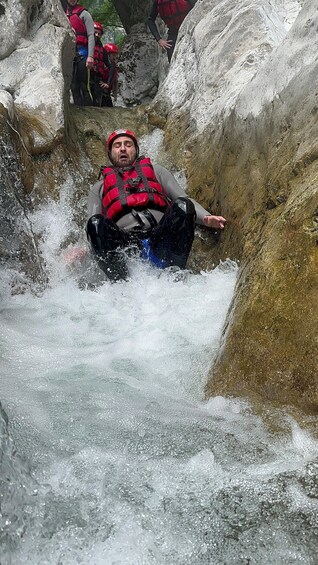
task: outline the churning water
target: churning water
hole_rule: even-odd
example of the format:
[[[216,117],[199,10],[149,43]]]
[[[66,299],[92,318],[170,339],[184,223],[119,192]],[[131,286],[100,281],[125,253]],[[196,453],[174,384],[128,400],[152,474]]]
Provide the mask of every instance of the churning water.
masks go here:
[[[132,278],[127,282],[112,284],[105,282],[95,289],[78,283],[77,274],[65,271],[62,259],[53,253],[59,244],[61,213],[52,206],[44,214],[52,213],[51,232],[47,233],[43,251],[52,284],[40,296],[29,293],[10,295],[11,273],[3,273],[0,328],[2,365],[1,398],[4,411],[0,412],[1,564],[64,565],[82,564],[131,565],[245,565],[317,564],[317,443],[287,415],[275,413],[280,422],[280,433],[271,433],[244,399],[213,398],[205,402],[203,392],[210,364],[219,344],[222,327],[235,285],[236,265],[229,262],[201,275],[160,272],[132,260]],[[34,230],[41,221],[41,214],[33,218]]]

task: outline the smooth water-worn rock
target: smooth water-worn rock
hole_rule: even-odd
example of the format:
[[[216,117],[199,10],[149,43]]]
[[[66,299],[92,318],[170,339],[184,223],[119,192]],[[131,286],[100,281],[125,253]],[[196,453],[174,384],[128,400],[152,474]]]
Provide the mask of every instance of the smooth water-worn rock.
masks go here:
[[[114,0],[113,3],[127,33],[130,33],[132,27],[145,21],[150,10],[153,0]]]
[[[57,197],[59,188],[66,183],[86,183],[90,173],[90,167],[81,151],[76,145],[68,111],[69,105],[69,90],[75,46],[74,37],[59,0],[39,2],[9,0],[2,6],[1,19],[3,41],[0,47],[0,102],[1,182],[0,186],[1,210],[1,242],[0,257],[6,264],[22,270],[21,281],[14,286],[19,290],[24,283],[23,276],[46,282],[37,240],[34,236],[30,216],[34,206],[44,199]]]
[[[141,14],[140,10],[140,6],[136,11],[134,1],[126,2],[126,12],[128,3],[130,7],[130,17],[128,21],[124,16],[123,21],[128,34],[121,50],[119,61],[119,67],[121,71],[119,78],[119,91],[124,103],[128,106],[132,106],[142,104],[146,104],[152,101],[156,94],[159,86],[166,77],[169,66],[166,53],[158,44],[149,30],[146,22],[151,9],[152,2],[143,5],[143,10]],[[162,37],[166,37],[167,30],[161,19],[157,18],[157,25]],[[118,8],[119,15],[123,12],[122,2]],[[135,18],[139,15],[139,20]]]
[[[7,0],[1,20],[3,42],[0,48],[0,100],[2,99],[1,90],[10,93],[14,101],[15,108],[23,110],[35,117],[41,124],[41,133],[34,136],[33,143],[35,151],[40,152],[46,147],[51,146],[64,135],[65,121],[65,104],[71,79],[72,65],[75,50],[74,37],[59,0],[52,0],[34,3],[27,1]]]
[[[0,264],[5,264],[9,268],[19,265],[23,265],[23,272],[16,284],[21,286],[24,282],[24,273],[38,278],[42,276],[41,261],[38,252],[37,243],[33,235],[30,221],[28,215],[31,205],[30,198],[26,190],[26,186],[23,182],[21,171],[24,162],[23,155],[24,149],[20,147],[19,138],[12,129],[11,117],[8,112],[0,103],[0,202]]]
[[[151,102],[157,92],[159,81],[158,66],[159,56],[157,44],[149,34],[144,24],[136,24],[131,30],[121,51],[120,58],[121,61],[120,66],[122,71],[120,81],[120,93],[127,106]]]
[[[241,260],[241,274],[217,361],[213,368],[206,394],[259,394],[263,398],[297,405],[316,413],[318,405],[318,381],[315,363],[317,348],[317,312],[314,298],[318,280],[317,211],[317,133],[317,11],[311,2],[270,2],[201,2],[197,4],[182,31],[176,55],[167,78],[155,102],[154,111],[165,116],[165,137],[168,150],[186,169],[191,192],[208,207],[225,215],[229,221],[226,231],[222,236],[215,258],[231,257]],[[187,52],[191,62],[186,67],[181,63]]]

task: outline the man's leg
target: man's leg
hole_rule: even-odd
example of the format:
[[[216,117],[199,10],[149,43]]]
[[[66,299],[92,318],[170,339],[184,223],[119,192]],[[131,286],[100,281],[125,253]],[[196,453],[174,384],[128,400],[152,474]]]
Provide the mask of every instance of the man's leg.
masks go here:
[[[100,87],[99,83],[101,79],[101,77],[100,77],[94,73],[92,76],[91,85],[91,90],[93,98],[93,105],[98,107],[102,107],[103,105],[103,96],[104,90]]]
[[[82,99],[82,104],[85,106],[93,106],[93,101],[92,97],[89,92],[88,87],[88,78],[89,80],[88,71],[86,65],[86,58],[84,57],[78,61],[77,68],[77,76],[79,87],[81,93]]]
[[[97,81],[96,76],[94,72],[90,71],[90,89],[93,101],[92,104],[93,106],[100,107],[99,98],[98,100]]]
[[[129,236],[112,221],[100,215],[93,215],[88,221],[86,229],[87,233],[87,237],[96,256],[98,264],[102,271],[106,274],[109,279],[113,281],[126,279],[128,275],[128,271],[126,263],[126,259],[124,255],[123,248],[129,245]]]
[[[154,229],[149,239],[149,244],[151,249],[158,258],[167,262],[167,266],[175,265],[184,270],[188,257],[190,253],[194,237],[196,214],[193,202],[189,198],[179,197],[166,211],[158,226]]]
[[[77,55],[74,59],[73,64],[73,69],[71,86],[71,90],[73,98],[74,105],[81,106],[83,105],[80,89],[80,86],[78,76],[78,68],[79,58]]]
[[[104,91],[102,95],[102,101],[101,106],[106,107],[113,107],[113,104],[110,93]]]

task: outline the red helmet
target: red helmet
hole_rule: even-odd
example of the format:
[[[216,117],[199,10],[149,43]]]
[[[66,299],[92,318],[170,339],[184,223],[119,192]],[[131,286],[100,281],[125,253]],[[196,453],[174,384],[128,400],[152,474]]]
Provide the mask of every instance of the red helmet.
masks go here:
[[[110,43],[104,45],[104,49],[109,53],[119,53],[119,50],[116,44]]]
[[[103,30],[103,25],[101,23],[94,21],[94,29],[99,30],[103,35],[104,28]]]
[[[139,147],[137,138],[133,132],[129,130],[122,129],[118,129],[111,133],[108,138],[106,144],[106,148],[107,146],[108,153],[110,153],[112,145],[112,144],[116,138],[124,136],[130,137],[133,140],[138,154],[139,150]]]

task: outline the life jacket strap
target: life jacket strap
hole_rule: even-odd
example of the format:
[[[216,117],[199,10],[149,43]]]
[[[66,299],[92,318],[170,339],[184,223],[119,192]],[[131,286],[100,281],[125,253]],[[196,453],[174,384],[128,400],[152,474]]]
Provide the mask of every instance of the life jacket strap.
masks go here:
[[[158,224],[157,220],[155,218],[149,209],[146,209],[142,212],[144,216],[145,216],[151,227],[152,228],[156,227]]]
[[[145,191],[148,192],[149,196],[149,202],[151,208],[151,203],[155,202],[154,201],[154,192],[151,188],[148,181],[147,177],[145,175],[142,167],[139,160],[137,160],[134,166],[137,173],[141,178],[143,182]]]
[[[147,231],[148,230],[153,228],[157,226],[157,222],[155,218],[151,212],[147,209],[143,210],[139,212],[135,209],[131,209],[131,213],[138,223],[140,227]],[[145,223],[144,219],[145,217],[148,222],[150,226],[150,227]]]

